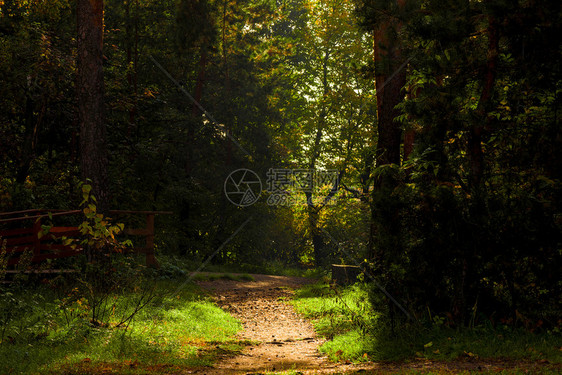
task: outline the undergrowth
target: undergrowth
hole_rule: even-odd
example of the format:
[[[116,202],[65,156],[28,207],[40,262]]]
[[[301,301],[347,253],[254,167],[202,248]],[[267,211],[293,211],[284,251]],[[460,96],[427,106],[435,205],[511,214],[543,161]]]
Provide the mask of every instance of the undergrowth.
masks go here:
[[[272,262],[265,264],[250,264],[246,263],[240,264],[207,264],[201,272],[206,272],[230,274],[261,274],[287,276],[302,277],[307,277],[317,279],[326,275],[326,271],[320,269],[305,267],[297,265],[288,265],[281,262]],[[158,255],[163,270],[181,274],[187,275],[192,271],[199,269],[203,261],[196,261],[183,257],[164,255]]]
[[[208,300],[194,284],[188,283],[178,290],[178,281],[154,280],[156,296],[125,325],[116,327],[120,313],[136,302],[142,290],[119,296],[112,294],[111,299],[118,301],[113,307],[113,312],[107,326],[96,325],[88,318],[87,303],[81,300],[62,306],[58,293],[48,285],[23,288],[9,292],[10,299],[17,301],[18,313],[11,321],[0,344],[0,374],[34,373],[100,373],[104,371],[124,373],[146,373],[148,369],[162,368],[172,370],[176,367],[211,365],[220,355],[239,351],[244,344],[235,340],[234,336],[241,327],[240,323]],[[7,301],[1,300],[0,309]]]
[[[470,328],[451,328],[443,324],[443,320],[433,318],[430,322],[403,323],[392,331],[386,318],[372,306],[368,297],[368,289],[359,283],[345,288],[331,287],[326,284],[318,284],[304,287],[296,292],[293,303],[297,311],[312,319],[316,331],[328,340],[319,348],[334,361],[395,361],[419,358],[438,360],[506,358],[516,360],[536,360],[562,364],[562,339],[559,332],[555,330],[531,333],[523,329],[510,327],[503,325],[483,325]]]

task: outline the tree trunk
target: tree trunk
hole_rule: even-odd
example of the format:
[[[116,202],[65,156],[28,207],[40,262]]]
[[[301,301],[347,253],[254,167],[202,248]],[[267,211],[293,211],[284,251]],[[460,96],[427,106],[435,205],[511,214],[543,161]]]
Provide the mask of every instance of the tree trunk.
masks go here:
[[[77,81],[78,113],[80,128],[80,146],[82,178],[92,185],[93,194],[97,200],[98,212],[107,213],[109,206],[108,176],[107,174],[108,158],[106,146],[106,127],[104,121],[104,101],[103,58],[102,50],[103,42],[103,0],[77,0],[77,7],[78,54],[77,67]]]
[[[389,21],[378,24],[373,33],[377,108],[377,144],[375,152],[376,167],[393,164],[400,164],[400,156],[402,137],[401,127],[393,120],[399,115],[399,111],[395,108],[403,99],[402,89],[406,82],[406,75],[405,70],[399,70],[402,63],[401,51],[391,32],[402,26]],[[385,249],[375,246],[376,236],[383,232],[387,235],[392,235],[388,229],[397,229],[394,216],[385,218],[386,222],[382,223],[381,218],[377,218],[378,212],[377,202],[385,199],[385,195],[390,195],[396,182],[385,174],[380,174],[375,179],[371,212],[372,210],[369,245],[369,252],[371,259],[378,260],[385,258]],[[384,228],[379,224],[383,224]]]
[[[307,212],[308,216],[310,233],[313,246],[315,261],[315,265],[319,267],[324,265],[325,257],[325,243],[318,223],[319,215],[318,207],[314,203],[313,191],[305,192],[307,200]],[[328,68],[329,52],[325,51],[323,58],[323,71],[322,75],[323,93],[320,112],[318,118],[318,125],[309,165],[309,169],[310,173],[315,173],[316,162],[321,153],[321,142],[324,129],[326,125],[327,110],[325,100],[329,90],[327,77],[328,73]]]
[[[489,16],[487,61],[486,74],[483,87],[476,112],[476,122],[471,128],[469,143],[469,149],[471,172],[471,180],[472,188],[477,190],[482,180],[483,172],[484,159],[482,147],[482,137],[485,127],[489,120],[486,115],[487,111],[492,95],[497,73],[497,67],[499,55],[499,34],[497,22],[493,16]]]
[[[127,136],[131,137],[136,130],[136,126],[138,102],[138,72],[137,68],[138,62],[138,42],[139,38],[138,27],[138,0],[135,1],[134,16],[131,16],[131,0],[127,0],[125,4],[126,32],[126,36],[127,40],[126,44],[127,64],[127,80],[130,91],[132,89],[133,97],[132,105],[129,111],[129,123],[127,129]]]
[[[405,131],[404,138],[404,154],[403,159],[404,161],[408,160],[412,152],[413,152],[415,139],[415,132],[413,129],[409,129]]]
[[[378,67],[376,74],[377,122],[378,138],[376,152],[376,166],[391,164],[400,164],[400,149],[402,132],[400,126],[393,120],[399,115],[399,111],[394,107],[398,104],[403,101],[404,95],[401,91],[405,84],[406,80],[406,75],[405,70],[397,71],[402,63],[400,50],[397,46],[393,46],[393,41],[388,37],[389,25],[384,25],[374,31],[374,52],[375,66]]]
[[[374,157],[372,150],[368,150],[363,156],[363,169],[359,177],[361,188],[361,201],[364,203],[368,203],[369,201],[370,179]]]
[[[499,36],[498,23],[495,17],[490,15],[488,19],[488,27],[487,31],[488,41],[486,72],[481,93],[475,115],[475,121],[470,130],[468,145],[468,150],[470,165],[470,188],[472,192],[472,202],[470,208],[470,217],[477,218],[485,216],[485,203],[481,189],[484,172],[484,155],[482,147],[483,138],[490,122],[488,114],[496,79],[499,54]],[[457,320],[463,323],[465,319],[467,300],[467,290],[473,284],[472,277],[474,273],[470,267],[472,263],[470,259],[481,252],[486,250],[481,248],[481,244],[477,240],[472,251],[465,249],[461,255],[461,259],[463,263],[463,277],[457,286],[455,292],[457,296],[453,310],[459,312]]]
[[[190,121],[188,125],[187,144],[187,151],[186,172],[187,178],[189,178],[194,167],[193,163],[194,157],[193,148],[195,133],[194,125],[199,123],[201,114],[201,110],[196,103],[201,103],[203,90],[205,79],[207,63],[207,51],[206,42],[205,40],[201,48],[201,53],[199,63],[199,70],[194,95],[195,102],[192,105],[192,111],[193,121]]]

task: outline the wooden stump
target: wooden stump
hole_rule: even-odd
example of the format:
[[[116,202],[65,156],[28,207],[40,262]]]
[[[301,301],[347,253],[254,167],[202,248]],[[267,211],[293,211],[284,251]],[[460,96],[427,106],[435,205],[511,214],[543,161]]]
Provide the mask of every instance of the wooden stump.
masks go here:
[[[335,284],[340,285],[348,285],[353,284],[357,282],[357,278],[361,273],[361,268],[357,266],[345,265],[338,265],[332,264],[332,280]]]

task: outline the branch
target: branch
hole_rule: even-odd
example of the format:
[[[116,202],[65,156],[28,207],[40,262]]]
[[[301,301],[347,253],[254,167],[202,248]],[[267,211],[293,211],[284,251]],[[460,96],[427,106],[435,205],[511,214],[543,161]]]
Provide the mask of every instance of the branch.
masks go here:
[[[362,193],[362,192],[356,189],[350,188],[345,185],[345,184],[340,182],[340,184],[343,188],[345,190],[349,192],[353,195],[354,198],[361,199]]]
[[[324,199],[322,203],[317,209],[317,213],[321,211],[327,204],[335,195],[339,190],[340,182],[344,175],[345,171],[345,169],[341,170],[340,170],[332,188],[328,194]]]

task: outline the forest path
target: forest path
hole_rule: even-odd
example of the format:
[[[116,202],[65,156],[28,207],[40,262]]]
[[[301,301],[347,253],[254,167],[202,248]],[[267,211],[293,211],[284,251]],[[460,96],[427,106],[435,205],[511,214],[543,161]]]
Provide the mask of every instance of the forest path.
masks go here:
[[[404,362],[390,362],[382,363],[368,362],[360,364],[338,363],[330,362],[317,348],[325,341],[316,335],[311,323],[303,317],[296,313],[290,301],[296,289],[316,281],[307,278],[264,275],[252,275],[255,281],[218,280],[197,282],[201,287],[212,294],[216,303],[242,322],[243,330],[237,335],[240,341],[248,340],[254,344],[246,346],[237,356],[226,356],[210,367],[191,369],[187,373],[212,375],[265,374],[295,370],[290,374],[389,374],[417,372],[446,373],[478,373],[482,371],[497,372],[507,371],[533,373],[538,373],[547,369],[555,373],[562,370],[562,364],[550,364],[539,361],[526,361],[503,359],[488,359],[464,358],[451,361],[436,361],[419,358]]]
[[[325,341],[316,335],[311,323],[296,313],[289,301],[295,289],[314,282],[307,278],[264,275],[252,275],[255,281],[247,282],[228,280],[202,281],[198,283],[202,288],[212,293],[217,304],[242,322],[244,328],[237,337],[241,340],[247,340],[257,344],[247,346],[238,356],[221,359],[213,368],[200,369],[193,373],[206,374],[234,374],[263,373],[294,370],[304,373],[341,373],[343,365],[348,370],[360,370],[360,366],[338,364],[331,362],[319,352],[318,347]]]

